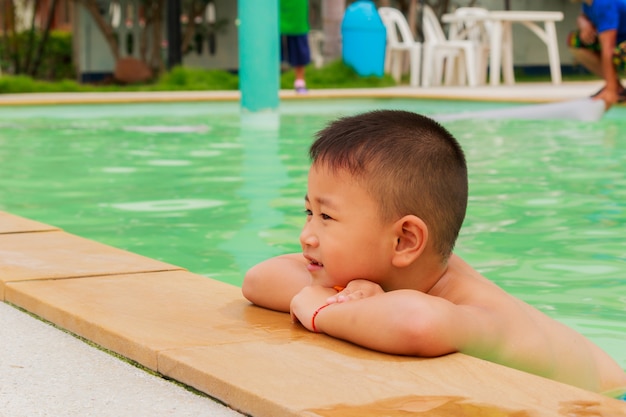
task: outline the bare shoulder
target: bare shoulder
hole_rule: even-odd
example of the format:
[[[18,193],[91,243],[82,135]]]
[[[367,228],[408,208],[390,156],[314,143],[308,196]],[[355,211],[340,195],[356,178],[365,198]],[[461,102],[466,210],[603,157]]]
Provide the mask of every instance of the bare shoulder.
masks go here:
[[[464,305],[480,307],[486,307],[490,305],[495,307],[504,301],[510,302],[513,297],[504,291],[494,283],[482,275],[457,255],[453,255],[449,258],[447,271],[439,282],[433,289],[436,290],[432,295],[440,296],[447,299],[453,303],[459,305]]]
[[[468,338],[466,353],[532,373],[595,391],[604,391],[626,383],[626,376],[621,368],[607,353],[577,331],[550,317],[534,307],[508,293],[479,273],[458,257],[454,256],[450,259],[448,283],[444,293],[445,298],[454,303],[469,316],[476,333]]]

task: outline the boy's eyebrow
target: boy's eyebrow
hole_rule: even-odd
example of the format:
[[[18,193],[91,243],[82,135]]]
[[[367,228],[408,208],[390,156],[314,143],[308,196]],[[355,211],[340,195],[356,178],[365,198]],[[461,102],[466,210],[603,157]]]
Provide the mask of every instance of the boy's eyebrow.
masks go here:
[[[332,202],[332,201],[326,198],[320,197],[319,197],[315,199],[315,202],[322,206],[325,206],[332,209],[336,208],[336,207]],[[310,200],[308,194],[305,194],[305,202],[310,203]]]

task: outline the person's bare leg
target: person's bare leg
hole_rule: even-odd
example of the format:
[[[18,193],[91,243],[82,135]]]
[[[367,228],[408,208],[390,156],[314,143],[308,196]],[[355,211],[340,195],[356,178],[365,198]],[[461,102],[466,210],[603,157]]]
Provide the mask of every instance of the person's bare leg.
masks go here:
[[[305,80],[305,68],[304,66],[294,67],[295,79],[298,80]]]
[[[571,53],[574,57],[575,61],[582,65],[591,72],[599,77],[603,77],[602,72],[600,57],[597,53],[588,49],[582,48],[570,48]]]
[[[308,90],[306,90],[305,73],[305,67],[303,66],[297,66],[299,67],[294,67],[295,79],[294,86],[296,90],[296,92],[300,93],[304,93]]]
[[[591,72],[596,75],[600,77],[604,78],[602,71],[602,67],[599,54],[595,52],[588,49],[582,48],[570,48],[571,53],[574,57],[575,61],[582,65]],[[624,89],[623,85],[618,75],[618,83],[622,92]],[[596,95],[600,93],[603,90],[600,90]]]

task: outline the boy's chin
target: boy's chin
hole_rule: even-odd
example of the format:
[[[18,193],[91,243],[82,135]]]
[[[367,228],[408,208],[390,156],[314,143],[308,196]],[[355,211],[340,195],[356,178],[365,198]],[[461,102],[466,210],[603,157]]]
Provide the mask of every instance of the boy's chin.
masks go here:
[[[327,288],[332,288],[336,285],[331,278],[324,274],[317,274],[312,276],[312,284],[315,285]]]

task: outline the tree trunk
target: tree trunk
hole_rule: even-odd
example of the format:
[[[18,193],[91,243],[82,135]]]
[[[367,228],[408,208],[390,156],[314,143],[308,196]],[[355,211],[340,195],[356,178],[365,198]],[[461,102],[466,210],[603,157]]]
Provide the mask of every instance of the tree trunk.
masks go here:
[[[51,0],[50,8],[49,8],[47,17],[45,25],[43,29],[42,36],[39,43],[35,54],[34,55],[32,67],[28,70],[31,77],[35,77],[41,63],[45,46],[48,40],[51,28],[54,18],[56,11],[58,0]]]
[[[31,71],[31,60],[35,44],[36,19],[38,10],[40,8],[41,2],[40,0],[34,0],[32,6],[33,8],[29,31],[25,48],[24,72],[30,75]]]
[[[163,0],[158,0],[153,14],[152,37],[151,66],[152,72],[156,75],[163,73],[165,69],[165,65],[161,51],[162,31],[162,20],[164,5],[165,4]]]
[[[194,0],[191,3],[189,8],[187,26],[186,26],[182,37],[182,41],[181,50],[183,55],[186,54],[193,40],[196,33],[197,26],[195,22],[196,18],[200,16],[204,10],[204,6],[203,2],[198,3],[198,2]]]
[[[8,49],[10,58],[13,64],[13,73],[18,75],[21,71],[21,64],[19,48],[19,42],[18,38],[16,17],[15,8],[13,1],[9,0],[5,0],[9,5],[9,9],[7,12],[8,17],[7,21],[9,22],[7,29],[8,35],[7,49]]]
[[[417,33],[417,0],[411,0],[409,5],[408,14],[408,23],[414,38],[416,37]]]
[[[0,60],[8,60],[11,55],[11,38],[9,35],[14,32],[12,28],[13,28],[12,19],[13,14],[12,9],[13,9],[13,5],[12,1],[8,0],[0,0],[2,5],[2,38],[3,42],[2,55],[0,55]]]
[[[326,58],[330,60],[333,60],[341,57],[341,49],[342,45],[341,34],[341,24],[345,10],[345,0],[322,0],[322,27],[324,35],[324,42],[323,53]]]

